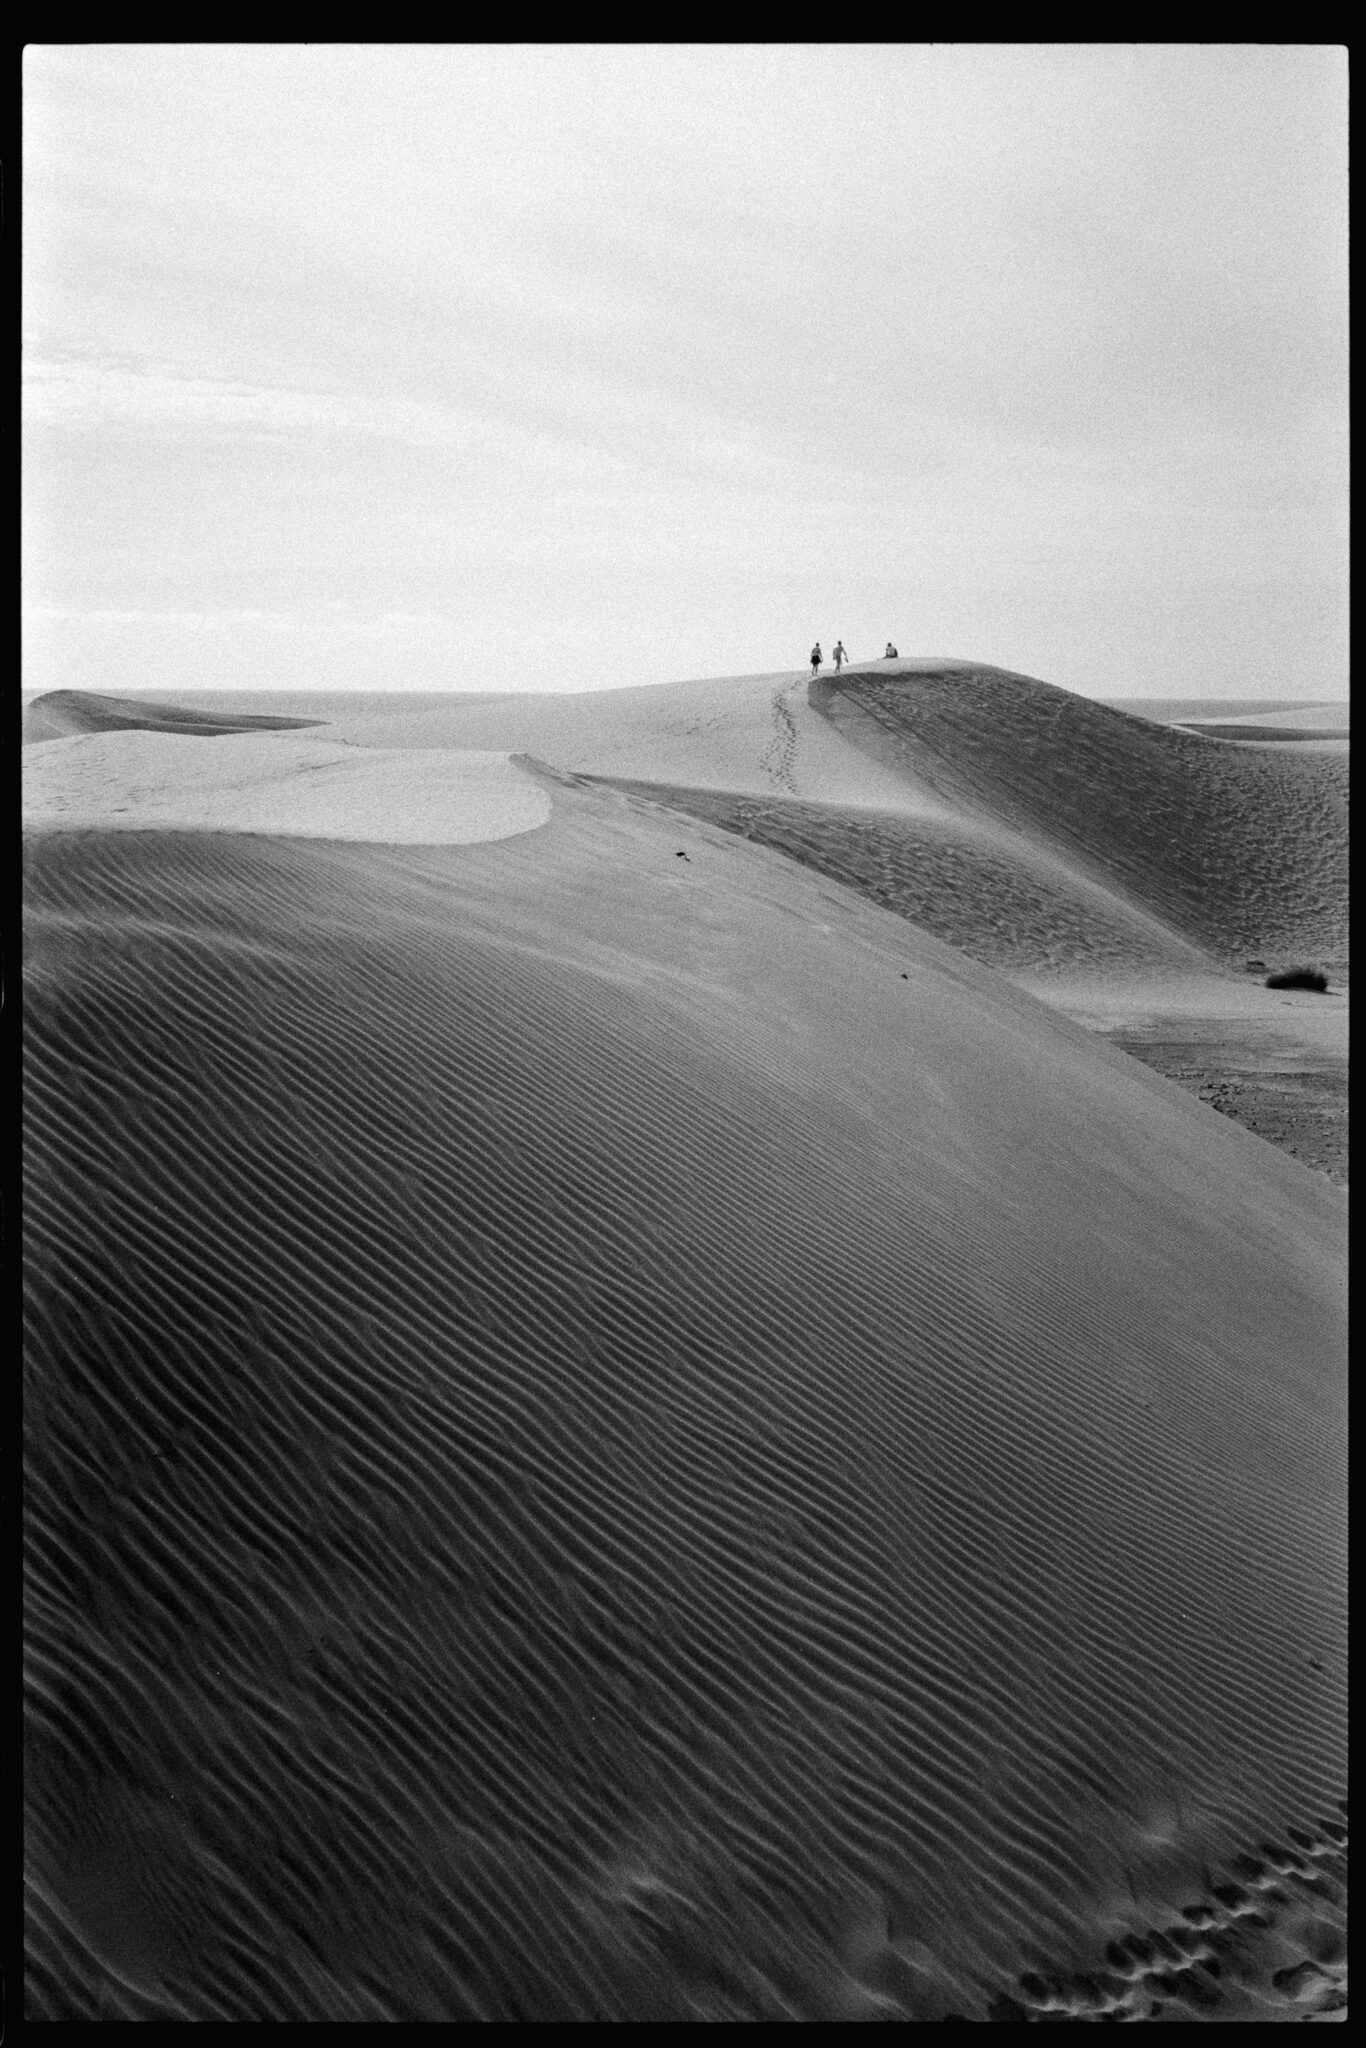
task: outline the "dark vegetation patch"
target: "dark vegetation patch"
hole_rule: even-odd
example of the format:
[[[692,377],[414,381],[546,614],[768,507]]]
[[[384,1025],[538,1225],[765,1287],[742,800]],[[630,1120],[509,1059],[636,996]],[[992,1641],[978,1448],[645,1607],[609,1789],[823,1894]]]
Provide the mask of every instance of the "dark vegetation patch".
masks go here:
[[[1328,978],[1321,969],[1305,966],[1299,966],[1268,975],[1265,984],[1270,989],[1297,989],[1326,993],[1328,989]]]

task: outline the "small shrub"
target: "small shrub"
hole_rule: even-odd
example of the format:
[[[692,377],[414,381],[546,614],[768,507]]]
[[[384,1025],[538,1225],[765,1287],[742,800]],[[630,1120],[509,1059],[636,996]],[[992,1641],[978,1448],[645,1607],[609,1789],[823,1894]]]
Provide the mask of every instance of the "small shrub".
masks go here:
[[[1328,991],[1327,977],[1320,969],[1302,966],[1267,975],[1265,985],[1270,989],[1300,989],[1323,993]]]

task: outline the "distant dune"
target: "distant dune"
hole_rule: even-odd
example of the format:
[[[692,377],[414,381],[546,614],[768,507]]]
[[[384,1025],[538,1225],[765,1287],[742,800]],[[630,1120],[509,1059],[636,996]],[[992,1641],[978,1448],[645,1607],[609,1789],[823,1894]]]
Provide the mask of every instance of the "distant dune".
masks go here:
[[[299,728],[317,724],[317,720],[258,713],[218,714],[132,698],[71,690],[48,692],[25,708],[21,734],[26,744],[75,735],[130,730],[182,733],[187,736],[210,737],[243,732]]]
[[[1307,702],[1303,700],[1169,699],[1106,699],[1112,707],[1161,723],[1202,723],[1210,721],[1270,723],[1282,738],[1292,738],[1298,729],[1316,727],[1346,738],[1350,723],[1350,701],[1344,698]]]
[[[1294,742],[1343,742],[1344,734],[1340,727],[1333,725],[1282,726],[1274,723],[1260,724],[1247,719],[1227,722],[1209,721],[1187,721],[1184,729],[1206,736],[1248,744],[1273,742],[1278,745]]]
[[[1344,1219],[1342,1192],[982,965],[1217,981],[1246,933],[1339,914],[1337,771],[1166,731],[996,670],[922,662],[815,685],[792,675],[573,699],[358,708],[320,734],[80,727],[26,749],[27,2001],[38,2020],[646,2021],[1328,2017],[1343,2007],[1345,1844]]]

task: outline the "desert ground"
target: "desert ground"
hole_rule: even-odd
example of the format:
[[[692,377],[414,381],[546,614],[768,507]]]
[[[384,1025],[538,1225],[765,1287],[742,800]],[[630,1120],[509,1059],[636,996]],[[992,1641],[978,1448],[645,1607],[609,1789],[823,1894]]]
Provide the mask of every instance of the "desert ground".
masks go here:
[[[577,695],[444,695],[46,692],[25,705],[26,2008],[46,2020],[1342,2020],[1345,2010],[1346,723],[1331,706],[1097,703],[1011,671],[930,657]],[[1267,988],[1275,969],[1321,967],[1327,992]]]

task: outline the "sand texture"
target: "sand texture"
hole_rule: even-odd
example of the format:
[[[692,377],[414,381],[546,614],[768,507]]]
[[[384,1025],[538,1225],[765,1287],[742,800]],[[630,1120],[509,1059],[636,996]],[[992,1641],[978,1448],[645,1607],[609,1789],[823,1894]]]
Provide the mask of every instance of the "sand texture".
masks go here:
[[[803,677],[749,679],[728,726],[719,685],[681,686],[617,722],[583,699],[356,710],[322,734],[77,727],[26,747],[26,2010],[46,2020],[470,2020],[1339,2019],[1345,2006],[1344,1194],[1105,1039],[1140,1018],[1210,1015],[1213,988],[1254,1038],[1269,1012],[1180,870],[1164,882],[1110,783],[1108,723],[1079,742],[1102,789],[1068,828],[1062,774],[1040,738],[1035,808],[984,748],[945,738],[936,692],[999,693],[1008,755],[1043,713],[1015,678],[932,662],[899,666],[922,711],[887,714],[880,667],[831,708]],[[1292,895],[1276,812],[1250,879],[1200,843],[1229,918],[1270,931]],[[494,776],[487,825],[525,789],[538,809],[514,830],[402,836],[404,771],[419,809],[458,811],[461,774]],[[1329,1046],[1346,999],[1292,1011],[1303,1044]],[[1175,766],[1154,782],[1155,837],[1183,815]],[[1254,784],[1332,810],[1338,782]],[[1178,734],[1175,744],[1255,766],[1269,755]],[[334,793],[308,812],[301,749]],[[1175,763],[1142,725],[1126,759]]]
[[[1096,881],[1036,840],[966,814],[904,815],[900,812],[621,781],[614,786],[716,824],[838,880],[988,965],[1017,970],[1132,969],[1139,966],[1176,973],[1209,965],[1201,950],[1127,897]]]
[[[1309,755],[1301,745],[1261,749],[1229,744],[1126,715],[1033,679],[973,668],[914,679],[860,675],[812,687],[833,722],[862,748],[926,781],[954,806],[1011,823],[1070,856],[1079,866],[1127,892],[1223,963],[1298,948],[1332,963],[1346,959],[1347,945],[1346,754]]]
[[[361,750],[324,737],[307,739],[260,732],[188,734],[137,729],[70,735],[29,749],[23,767],[29,828],[76,826],[110,829],[187,828],[404,843],[468,843],[534,829],[550,816],[545,789],[507,754],[461,750]]]
[[[1301,990],[1266,990],[1261,967],[1239,978],[1206,974],[1133,978],[1090,975],[1015,978],[1067,1014],[1164,1075],[1208,1105],[1343,1186],[1348,1179],[1348,1097],[1349,1029],[1347,990],[1339,985],[1325,997]]]

